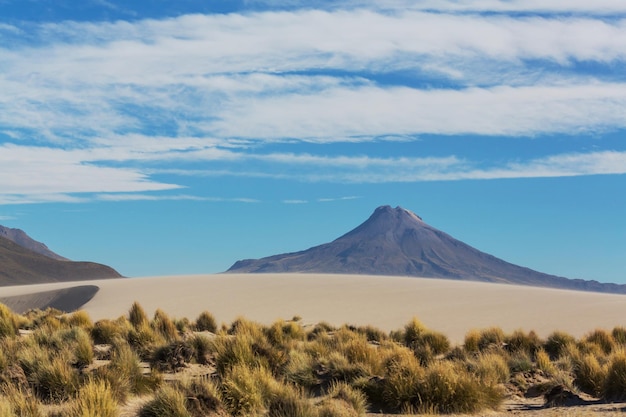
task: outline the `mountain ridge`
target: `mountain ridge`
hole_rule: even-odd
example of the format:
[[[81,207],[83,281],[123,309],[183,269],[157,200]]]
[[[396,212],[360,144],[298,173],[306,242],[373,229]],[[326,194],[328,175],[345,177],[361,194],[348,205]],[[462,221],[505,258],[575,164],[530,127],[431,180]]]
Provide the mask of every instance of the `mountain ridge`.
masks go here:
[[[493,282],[614,293],[626,293],[626,285],[567,278],[543,273],[508,262],[474,248],[427,224],[416,214],[401,207],[381,206],[362,224],[331,242],[313,247],[306,250],[271,256],[259,259],[248,259],[235,262],[226,272],[253,273],[297,272],[306,273],[341,273],[407,276]]]
[[[50,258],[62,261],[68,261],[70,260],[52,251],[43,243],[33,239],[21,229],[14,228],[10,228],[0,225],[0,237],[4,237],[25,248]]]
[[[7,238],[0,236],[0,286],[21,285],[40,283],[87,280],[111,278],[118,278],[122,276],[111,267],[93,262],[79,262],[54,259],[31,250],[20,245]]]

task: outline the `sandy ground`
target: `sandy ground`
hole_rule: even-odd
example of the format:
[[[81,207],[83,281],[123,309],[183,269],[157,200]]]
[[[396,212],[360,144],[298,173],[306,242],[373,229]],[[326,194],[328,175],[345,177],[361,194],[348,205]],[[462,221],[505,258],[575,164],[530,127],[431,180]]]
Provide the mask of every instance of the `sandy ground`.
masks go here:
[[[0,302],[6,305],[14,311],[18,313],[22,314],[31,309],[39,309],[43,310],[50,307],[67,312],[75,311],[88,302],[98,291],[99,287],[92,285],[78,285],[67,288],[38,292],[29,294],[4,297],[0,297]]]
[[[94,319],[115,318],[126,313],[134,301],[138,301],[150,314],[159,307],[172,316],[193,319],[204,310],[210,311],[219,322],[230,323],[240,315],[266,324],[280,318],[289,319],[296,315],[301,316],[306,324],[324,321],[337,325],[346,323],[360,325],[370,324],[385,330],[399,329],[413,317],[417,317],[429,327],[447,334],[453,342],[460,343],[469,329],[497,326],[508,332],[518,329],[534,330],[544,337],[554,330],[566,331],[578,337],[596,328],[610,329],[618,325],[626,325],[626,296],[473,282],[418,278],[308,274],[217,274],[207,275],[155,277],[72,282],[0,288],[0,298],[86,285],[98,285],[99,291],[83,307]]]

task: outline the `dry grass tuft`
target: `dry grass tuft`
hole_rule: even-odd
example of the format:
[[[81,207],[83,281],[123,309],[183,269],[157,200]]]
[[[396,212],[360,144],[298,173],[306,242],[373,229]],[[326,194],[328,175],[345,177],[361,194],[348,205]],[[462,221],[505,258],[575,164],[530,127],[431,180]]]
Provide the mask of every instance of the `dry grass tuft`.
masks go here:
[[[626,400],[626,351],[620,350],[612,355],[609,359],[606,377],[603,388],[603,397],[609,401],[617,401]]]
[[[185,395],[174,387],[166,385],[157,391],[154,398],[142,407],[139,413],[139,417],[191,417],[185,406]]]
[[[110,386],[106,381],[98,380],[90,380],[81,387],[76,398],[69,408],[68,417],[117,417],[119,414],[117,402]]]
[[[217,329],[217,323],[214,317],[211,313],[207,311],[203,311],[198,317],[195,322],[193,327],[197,331],[206,331],[216,333]]]

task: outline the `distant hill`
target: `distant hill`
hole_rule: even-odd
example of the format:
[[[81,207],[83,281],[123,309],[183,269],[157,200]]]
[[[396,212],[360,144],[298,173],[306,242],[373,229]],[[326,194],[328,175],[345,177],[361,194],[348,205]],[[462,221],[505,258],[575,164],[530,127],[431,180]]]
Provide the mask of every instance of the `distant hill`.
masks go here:
[[[122,277],[119,273],[110,267],[100,264],[89,262],[77,262],[54,259],[21,246],[5,237],[0,236],[0,286],[17,285],[82,280],[87,280]]]
[[[622,285],[567,278],[546,274],[512,264],[476,249],[427,224],[417,215],[400,207],[383,206],[376,209],[369,219],[353,230],[330,243],[320,245],[303,251],[272,256],[260,259],[249,259],[236,262],[227,272],[240,273],[275,273],[280,272],[333,273],[408,276],[440,278],[492,282],[615,293],[626,293],[626,285]]]
[[[0,237],[4,237],[25,248],[53,259],[67,261],[68,259],[57,254],[52,251],[44,244],[33,239],[20,229],[10,228],[0,225]]]

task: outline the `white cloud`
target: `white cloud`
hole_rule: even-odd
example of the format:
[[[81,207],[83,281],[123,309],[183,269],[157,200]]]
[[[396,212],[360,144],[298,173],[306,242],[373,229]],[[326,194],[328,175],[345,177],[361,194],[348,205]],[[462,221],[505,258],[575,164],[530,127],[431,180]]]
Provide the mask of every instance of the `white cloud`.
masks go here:
[[[434,133],[438,134],[533,135],[543,133],[572,133],[626,127],[626,84],[595,84],[582,85],[476,88],[457,90],[421,90],[404,87],[387,88],[367,87],[352,89],[332,89],[316,94],[298,94],[257,98],[234,104],[222,111],[220,121],[214,124],[219,135],[249,138],[296,138],[313,141],[360,140],[369,135]]]
[[[556,0],[469,0],[465,1],[453,0],[380,0],[373,2],[366,0],[341,0],[330,2],[322,0],[313,0],[305,3],[309,7],[333,9],[370,8],[376,8],[382,10],[427,10],[446,12],[516,12],[539,13],[558,13],[567,14],[576,13],[598,15],[605,15],[626,13],[626,6],[622,0],[598,0],[591,2],[584,0],[570,0],[566,1]],[[292,8],[302,7],[302,2],[298,0],[246,0],[246,3],[266,5],[272,7],[287,7]]]
[[[286,200],[281,201],[285,204],[306,204],[309,202],[306,200],[293,199],[290,199]]]
[[[346,197],[326,198],[320,198],[316,200],[319,202],[327,202],[344,201],[353,200],[361,198],[362,197],[354,196],[344,196]]]
[[[618,71],[626,60],[626,18],[602,13],[626,11],[625,3],[608,0],[557,2],[487,0],[463,2],[449,0],[408,2],[389,0],[373,6],[350,1],[326,10],[302,10],[221,15],[188,15],[170,19],[89,23],[65,22],[29,27],[29,36],[18,42],[5,42],[0,51],[0,203],[83,200],[89,192],[101,200],[208,199],[190,194],[162,195],[157,192],[184,188],[185,184],[162,179],[161,175],[230,176],[346,182],[418,181],[621,173],[619,152],[567,155],[484,167],[452,152],[448,157],[394,158],[305,152],[300,142],[326,143],[413,140],[421,134],[522,136],[593,133],[626,128],[626,77]],[[24,27],[0,24],[0,40],[9,39]],[[604,71],[578,71],[581,66],[596,67]],[[488,10],[504,12],[493,14],[474,13]],[[388,76],[399,70],[404,78]],[[266,152],[263,146],[281,144]]]
[[[209,202],[229,202],[252,203],[258,203],[260,200],[248,198],[232,198],[210,197],[206,197],[190,195],[163,195],[141,194],[102,194],[95,197],[99,200],[115,202],[124,201],[186,201]]]
[[[50,197],[55,201],[59,195],[64,195],[75,193],[153,191],[180,188],[180,185],[161,183],[153,181],[138,170],[129,168],[118,168],[102,166],[89,163],[91,159],[89,151],[79,150],[66,150],[41,147],[33,147],[9,145],[0,145],[0,195],[31,196],[39,196],[43,199]]]

